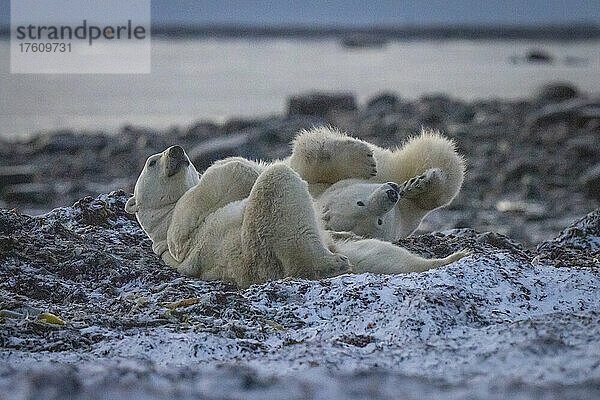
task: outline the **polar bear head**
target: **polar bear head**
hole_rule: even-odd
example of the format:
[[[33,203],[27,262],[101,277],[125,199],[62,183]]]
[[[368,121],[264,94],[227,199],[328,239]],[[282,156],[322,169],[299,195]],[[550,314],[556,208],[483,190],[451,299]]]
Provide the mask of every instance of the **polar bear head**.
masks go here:
[[[323,219],[326,229],[337,231],[343,231],[352,232],[361,236],[377,238],[386,238],[394,236],[395,222],[395,206],[399,199],[399,188],[397,184],[390,182],[384,184],[360,183],[343,184],[338,186],[334,185],[325,192],[319,201],[323,212]]]
[[[141,210],[157,210],[175,204],[183,194],[199,182],[199,174],[189,159],[182,147],[175,145],[160,153],[150,156],[147,160],[135,186],[133,197],[128,200],[125,206],[125,210],[130,213],[137,213]]]

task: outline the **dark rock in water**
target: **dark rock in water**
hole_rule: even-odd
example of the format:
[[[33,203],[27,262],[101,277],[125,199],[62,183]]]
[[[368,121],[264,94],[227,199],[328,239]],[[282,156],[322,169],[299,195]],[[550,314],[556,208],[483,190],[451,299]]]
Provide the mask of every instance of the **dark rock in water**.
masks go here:
[[[353,35],[347,36],[341,39],[341,45],[346,48],[352,49],[361,48],[380,48],[386,45],[389,40],[384,37],[374,35],[360,34]]]
[[[353,94],[341,93],[325,93],[315,92],[296,96],[294,96],[288,99],[287,114],[292,115],[298,114],[303,115],[312,115],[325,117],[330,110],[356,110],[356,104]]]
[[[554,57],[549,53],[543,50],[538,49],[535,49],[528,51],[526,55],[526,59],[528,62],[535,63],[551,63],[554,61]]]
[[[564,64],[570,66],[580,66],[588,64],[591,60],[587,57],[570,56],[566,56],[565,58],[564,56]]]
[[[31,183],[34,181],[38,168],[34,165],[17,165],[13,166],[0,166],[0,191],[6,187],[12,185],[16,184]]]
[[[534,97],[537,101],[544,102],[560,102],[578,97],[579,93],[578,89],[573,85],[569,83],[565,82],[554,82],[543,85],[541,88],[540,87]]]
[[[51,184],[43,183],[23,183],[7,186],[2,192],[2,198],[6,201],[15,203],[44,204],[51,200],[54,195],[54,188]]]
[[[596,164],[596,165],[588,169],[581,177],[579,181],[584,191],[590,196],[600,200],[600,164]]]

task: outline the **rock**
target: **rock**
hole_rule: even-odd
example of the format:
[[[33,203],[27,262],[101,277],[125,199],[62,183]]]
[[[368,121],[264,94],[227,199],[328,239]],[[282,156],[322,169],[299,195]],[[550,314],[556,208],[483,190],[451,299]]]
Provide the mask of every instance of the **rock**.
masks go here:
[[[543,107],[538,111],[529,115],[526,122],[526,128],[530,131],[534,129],[545,128],[553,124],[563,122],[571,124],[575,124],[576,120],[587,112],[593,113],[600,105],[600,100],[583,100],[578,98],[555,104],[550,104]]]
[[[371,48],[380,48],[386,45],[388,41],[388,39],[384,37],[376,35],[368,34],[357,34],[353,35],[349,35],[341,39],[341,45],[346,48],[350,49]]]
[[[122,209],[130,194],[120,191],[78,201],[74,206],[59,208],[39,217],[31,217],[0,209],[0,339],[4,357],[0,362],[0,391],[9,399],[24,393],[33,398],[153,398],[235,398],[254,397],[277,398],[349,398],[433,398],[592,398],[600,396],[597,340],[600,335],[600,208],[574,224],[553,239],[530,251],[502,234],[462,229],[412,236],[398,243],[424,256],[443,256],[464,247],[473,253],[459,262],[427,272],[397,275],[368,274],[345,275],[323,280],[286,279],[239,290],[229,285],[184,277],[162,263],[135,219]],[[41,313],[59,316],[64,325],[54,326],[34,318]]]
[[[526,56],[526,60],[531,63],[551,63],[554,61],[554,57],[549,53],[543,50],[539,49],[532,49],[527,52]]]
[[[555,82],[546,84],[539,88],[534,96],[535,99],[540,102],[550,102],[554,103],[572,99],[579,96],[579,92],[577,88],[573,85],[569,83],[565,82]]]
[[[228,134],[235,133],[246,129],[253,128],[257,127],[261,125],[263,121],[259,119],[235,118],[233,118],[226,121],[222,126],[223,133]]]
[[[579,220],[564,230],[554,239],[544,242],[537,247],[538,256],[536,258],[536,262],[542,263],[544,262],[552,264],[558,267],[589,267],[599,271],[600,267],[600,209],[597,209]]]
[[[353,94],[343,93],[326,93],[314,92],[292,97],[288,99],[287,112],[288,115],[294,115],[298,114],[303,115],[313,115],[323,117],[325,117],[330,110],[356,110],[356,104]]]
[[[588,196],[593,197],[600,200],[600,164],[596,164],[596,165],[586,170],[579,180],[579,184]]]
[[[220,134],[220,130],[217,124],[211,122],[205,121],[200,121],[190,126],[185,132],[184,138],[203,139],[212,138]]]
[[[285,157],[289,152],[289,144],[296,134],[301,130],[325,124],[325,120],[317,116],[299,115],[291,115],[284,118],[272,118],[264,120],[259,126],[247,128],[225,136],[221,136],[202,142],[196,146],[188,153],[195,166],[200,169],[204,169],[211,165],[216,160],[231,156],[239,156],[256,159],[268,159]]]
[[[34,165],[12,165],[7,166],[0,166],[0,192],[7,186],[16,184],[31,183],[34,181],[38,168]]]
[[[204,141],[191,149],[188,154],[192,162],[198,170],[204,170],[215,161],[221,159],[231,156],[242,156],[246,153],[246,149],[250,142],[255,137],[249,132],[243,132],[241,133],[233,134],[226,136],[222,136]]]
[[[451,112],[450,118],[453,122],[461,124],[467,124],[472,122],[475,117],[475,109],[467,105],[461,105],[454,108],[456,109]]]
[[[326,119],[326,123],[339,129],[350,134],[357,134],[358,127],[363,117],[359,111],[332,110],[327,115]]]
[[[239,290],[222,282],[206,282],[182,276],[162,263],[135,219],[123,210],[129,194],[120,191],[92,198],[83,198],[71,207],[58,208],[43,216],[31,217],[0,209],[0,339],[5,357],[0,363],[0,389],[9,399],[23,392],[35,397],[116,398],[182,398],[257,397],[290,398],[313,389],[315,398],[346,398],[350,389],[356,398],[426,397],[435,399],[458,398],[532,398],[543,394],[557,398],[577,398],[600,393],[594,383],[598,378],[597,338],[600,334],[600,210],[595,211],[535,250],[528,250],[501,234],[457,229],[401,239],[400,245],[426,256],[444,256],[463,247],[474,253],[456,263],[420,274],[389,275],[373,274],[345,275],[318,281],[286,279]],[[54,326],[34,318],[41,313],[58,316],[64,325]]]
[[[575,120],[575,125],[578,127],[585,127],[590,124],[593,127],[598,127],[600,122],[600,104],[591,104],[582,108],[577,116]]]
[[[398,114],[392,113],[388,113],[383,116],[377,115],[373,115],[368,118],[364,118],[361,122],[356,132],[357,136],[372,142],[376,142],[384,146],[394,146],[395,143],[400,143],[406,138],[399,138],[404,134],[418,130],[421,126],[412,126]]]
[[[54,189],[52,185],[44,183],[23,183],[21,184],[16,184],[5,187],[2,193],[2,197],[6,202],[11,203],[44,204],[46,203],[54,197]]]
[[[107,136],[102,134],[94,134],[90,133],[76,134],[71,131],[57,131],[40,135],[34,143],[34,151],[40,153],[73,153],[85,148],[100,149],[106,146],[108,142]]]
[[[506,167],[502,170],[498,177],[505,183],[512,182],[520,180],[524,176],[530,174],[538,174],[543,167],[539,165],[539,162],[536,162],[536,160],[529,157],[524,157],[522,158],[514,159],[507,163]]]
[[[600,149],[598,146],[598,140],[595,134],[589,134],[574,137],[568,140],[566,144],[567,153],[568,153],[570,157],[583,158],[588,158],[592,159],[600,154]]]
[[[384,112],[389,112],[393,111],[400,101],[398,97],[393,93],[385,92],[377,95],[368,100],[366,106],[366,112],[375,112],[379,113]]]
[[[448,221],[462,221],[460,226],[470,226],[482,230],[492,229],[507,234],[529,247],[553,237],[563,225],[563,219],[587,213],[600,205],[598,198],[590,196],[579,180],[587,169],[598,163],[600,152],[596,143],[600,130],[600,100],[582,95],[562,102],[483,99],[467,103],[441,95],[425,96],[418,100],[399,99],[392,93],[384,92],[372,98],[362,107],[346,110],[335,109],[327,111],[325,116],[311,115],[277,115],[266,118],[234,118],[224,122],[200,121],[189,128],[160,130],[126,125],[118,135],[100,134],[88,141],[76,132],[64,131],[41,135],[25,142],[0,141],[0,164],[5,165],[36,165],[38,169],[34,178],[21,183],[45,183],[53,185],[53,193],[38,204],[5,201],[0,194],[1,206],[18,208],[34,214],[48,211],[53,208],[120,187],[130,191],[147,157],[177,143],[189,151],[197,147],[199,152],[196,161],[202,169],[221,156],[236,155],[269,160],[290,155],[289,141],[299,129],[329,124],[376,144],[387,146],[398,146],[409,137],[418,134],[422,127],[437,127],[454,140],[469,165],[461,195],[464,200],[464,208],[460,210],[441,209],[437,220],[425,226],[429,229],[458,226]],[[499,212],[495,204],[502,199],[522,199],[528,202],[543,202],[548,211],[540,217],[528,217],[522,212]],[[224,136],[249,135],[250,139],[239,142],[235,139],[221,141]],[[93,144],[97,136],[107,138],[106,147],[100,142]],[[5,186],[6,179],[0,179],[0,186]]]
[[[532,220],[541,218],[547,216],[547,210],[543,203],[539,202],[525,201],[519,201],[501,200],[496,203],[496,209],[501,212],[506,213],[521,213],[528,217],[528,218]]]

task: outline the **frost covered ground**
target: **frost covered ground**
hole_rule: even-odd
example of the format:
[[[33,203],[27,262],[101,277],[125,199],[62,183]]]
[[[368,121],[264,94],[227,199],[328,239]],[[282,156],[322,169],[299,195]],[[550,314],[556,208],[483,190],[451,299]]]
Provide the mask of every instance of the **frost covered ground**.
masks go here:
[[[347,275],[321,281],[285,280],[254,286],[242,292],[221,283],[209,283],[181,277],[163,265],[151,252],[150,244],[136,223],[121,210],[127,195],[119,191],[96,199],[84,198],[73,206],[33,218],[2,210],[0,219],[0,398],[248,398],[332,399],[339,398],[600,398],[600,209],[581,220],[535,250],[526,250],[502,235],[462,229],[404,239],[400,245],[427,256],[443,256],[461,248],[473,249],[473,255],[456,263],[426,273],[391,276],[369,274]],[[44,311],[60,317],[64,324],[49,324],[37,316]]]

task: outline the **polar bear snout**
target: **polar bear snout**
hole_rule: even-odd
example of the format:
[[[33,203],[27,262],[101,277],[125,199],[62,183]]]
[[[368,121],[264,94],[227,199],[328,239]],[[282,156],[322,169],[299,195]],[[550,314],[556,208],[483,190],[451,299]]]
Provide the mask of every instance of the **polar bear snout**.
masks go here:
[[[182,167],[189,165],[189,161],[182,147],[177,145],[172,146],[165,151],[166,152],[165,171],[168,178],[174,175],[182,169]]]
[[[396,203],[399,199],[399,196],[398,191],[397,191],[393,189],[387,189],[386,192],[388,198],[392,203]]]
[[[396,203],[398,200],[399,199],[398,192],[395,191],[391,189],[388,189],[386,192],[387,195],[389,200],[394,203]]]
[[[167,151],[168,156],[176,159],[180,159],[185,158],[185,153],[182,147],[178,145],[175,145],[168,148]]]
[[[398,185],[396,183],[392,182],[387,182],[386,184],[392,188],[396,193],[399,193],[400,189]]]
[[[396,183],[392,182],[388,182],[384,185],[389,188],[386,191],[387,196],[390,201],[395,204],[399,199],[399,195],[400,189],[398,185]]]

